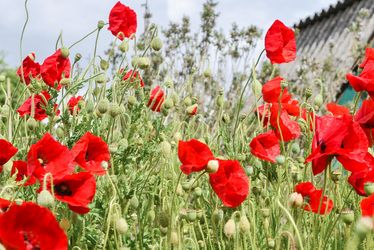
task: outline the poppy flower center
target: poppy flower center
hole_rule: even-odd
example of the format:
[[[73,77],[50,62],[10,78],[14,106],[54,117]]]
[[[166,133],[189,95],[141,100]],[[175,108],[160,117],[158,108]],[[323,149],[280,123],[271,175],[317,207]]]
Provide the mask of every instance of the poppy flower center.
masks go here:
[[[23,237],[26,247],[27,250],[40,250],[40,247],[38,242],[36,238],[33,234],[32,232],[28,232],[22,231],[21,233]]]
[[[64,183],[60,183],[60,184],[55,185],[54,190],[58,195],[64,196],[68,196],[72,195],[72,192],[68,186]]]
[[[323,153],[327,150],[326,149],[327,146],[324,141],[320,140],[322,141],[318,141],[320,142],[318,143],[320,147],[321,152]]]

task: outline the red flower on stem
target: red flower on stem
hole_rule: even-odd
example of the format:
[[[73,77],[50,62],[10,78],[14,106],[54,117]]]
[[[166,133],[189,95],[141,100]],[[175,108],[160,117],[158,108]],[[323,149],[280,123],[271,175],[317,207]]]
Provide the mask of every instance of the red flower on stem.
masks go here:
[[[355,172],[351,173],[351,174],[348,179],[348,181],[352,186],[355,189],[356,193],[362,196],[367,196],[367,195],[364,189],[365,184],[370,182],[374,182],[374,157],[369,153],[368,152],[364,159],[365,160],[362,164],[364,168],[364,170],[363,171]]]
[[[80,96],[74,97],[74,96],[70,98],[67,104],[68,106],[68,108],[71,114],[75,113],[74,112],[74,108],[76,111],[77,114],[80,110],[80,109],[78,105],[80,100],[81,101],[82,100],[82,96]]]
[[[26,56],[22,63],[22,66],[19,67],[17,71],[17,75],[19,76],[21,82],[23,82],[27,85],[29,85],[31,81],[31,78],[39,78],[41,70],[40,69],[40,64],[36,62],[35,61],[35,53],[31,53],[27,56]]]
[[[71,173],[74,169],[74,165],[72,164],[74,159],[72,154],[68,148],[57,141],[47,132],[39,141],[31,146],[28,153],[27,158],[27,176],[35,175],[40,181],[46,173],[50,173],[55,178],[60,178],[66,175]]]
[[[68,204],[70,209],[75,212],[81,214],[87,214],[90,210],[87,206],[93,201],[96,191],[96,181],[93,175],[87,172],[74,173],[76,174],[67,175],[62,178],[53,180],[53,191],[56,199],[60,201]],[[47,187],[50,192],[51,190],[50,183],[48,183]],[[42,192],[42,189],[38,190]]]
[[[249,145],[251,150],[251,153],[260,159],[274,163],[276,162],[276,157],[281,154],[280,153],[280,147],[278,139],[273,130],[271,130],[267,132],[259,135],[252,139],[252,140]]]
[[[366,48],[365,55],[365,57],[363,61],[359,66],[359,67],[363,68],[365,67],[367,63],[374,61],[374,48]]]
[[[39,249],[62,250],[68,249],[68,242],[67,237],[63,229],[59,225],[51,211],[46,208],[42,207],[30,202],[26,202],[21,205],[12,205],[7,212],[3,213],[0,217],[0,243],[7,249]]]
[[[312,162],[312,166],[314,175],[321,173],[327,166],[334,156],[348,171],[355,172],[363,171],[366,167],[365,157],[367,153],[368,143],[366,136],[364,132],[359,125],[359,124],[353,121],[351,116],[340,116],[338,117],[327,115],[316,118],[316,126],[315,133],[312,144],[312,151],[306,160],[308,162]]]
[[[60,83],[61,79],[64,78],[69,78],[70,76],[70,68],[71,66],[69,58],[64,58],[61,53],[61,49],[58,49],[55,53],[50,56],[46,58],[41,66],[41,73],[43,81],[49,86],[58,90],[62,87]]]
[[[336,116],[341,116],[345,115],[350,116],[350,113],[349,108],[345,107],[346,106],[339,105],[335,103],[331,102],[326,105],[327,110],[333,115]]]
[[[277,103],[279,102],[284,103],[288,102],[291,98],[291,96],[288,92],[287,88],[283,88],[283,92],[282,90],[281,83],[284,79],[282,77],[278,76],[270,80],[263,85],[262,89],[263,99],[265,102],[272,103],[276,102]],[[281,100],[278,99],[281,97]]]
[[[314,185],[310,182],[303,182],[295,186],[295,191],[303,196],[304,200],[306,203],[303,207],[304,210],[324,215],[325,214],[329,214],[332,210],[334,206],[334,205],[333,201],[326,196],[323,196],[323,190],[316,189]]]
[[[265,45],[266,55],[270,60],[272,64],[276,64],[287,63],[293,61],[296,57],[296,44],[295,35],[293,30],[287,27],[280,21],[276,20],[271,26],[267,32],[265,38]]]
[[[364,65],[364,67],[362,71],[359,76],[356,76],[352,74],[347,74],[346,77],[353,89],[358,92],[363,91],[367,91],[369,95],[373,98],[374,96],[374,60],[368,60]]]
[[[373,194],[368,197],[363,199],[360,204],[362,215],[362,216],[366,216],[373,217],[374,215],[374,194]]]
[[[3,139],[0,139],[0,173],[2,172],[3,166],[6,163],[18,152],[18,149],[15,147],[9,142]]]
[[[88,132],[80,138],[73,147],[71,151],[76,163],[85,170],[93,174],[102,175],[106,174],[106,169],[102,168],[102,163],[110,161],[110,154],[109,149],[107,143],[100,138]]]
[[[297,121],[293,120],[289,115],[287,111],[288,110],[283,109],[283,106],[276,103],[273,103],[270,110],[271,115],[270,116],[270,123],[271,125],[274,129],[279,140],[286,142],[293,140],[297,138],[301,135],[300,127]]]
[[[363,101],[361,106],[359,110],[355,113],[354,120],[359,123],[365,132],[366,135],[369,142],[370,146],[374,144],[374,130],[373,132],[374,126],[374,102],[372,99],[368,99]]]
[[[165,99],[165,94],[163,90],[162,90],[160,86],[157,86],[151,91],[149,100],[147,106],[151,108],[152,111],[159,112],[161,111],[161,107]]]
[[[144,87],[145,85],[143,80],[139,72],[137,71],[130,70],[124,75],[123,80],[125,81],[129,80],[131,84],[132,83],[135,83],[140,84],[141,87]]]
[[[215,173],[209,174],[209,180],[212,187],[214,191],[221,200],[225,206],[232,208],[239,206],[245,200],[249,193],[249,181],[247,176],[245,172],[238,161],[232,160],[222,160],[218,159],[219,165],[218,171]]]
[[[43,120],[48,117],[48,115],[46,111],[48,103],[48,102],[51,98],[51,97],[47,91],[43,91],[39,94],[34,94],[34,98],[30,97],[17,109],[17,111],[22,118],[26,115],[31,115],[32,113],[32,104],[34,101],[34,119],[39,121]],[[55,104],[54,107],[54,112],[58,115],[59,115],[59,111],[57,109],[57,104]]]
[[[109,25],[108,30],[110,30],[114,36],[118,37],[121,41],[122,40],[126,37],[127,38],[132,38],[132,35],[136,33],[137,27],[137,16],[134,10],[133,10],[127,6],[123,5],[119,0],[111,10],[109,16]]]
[[[24,186],[28,186],[32,185],[36,183],[36,178],[34,175],[28,176],[27,169],[27,162],[23,161],[14,161],[13,164],[11,172],[11,175],[17,174],[16,177],[16,181],[19,182],[23,181],[23,180],[27,179],[27,181],[22,185]]]
[[[193,172],[199,172],[205,169],[207,165],[210,160],[214,160],[215,158],[209,147],[205,144],[195,139],[188,141],[179,141],[178,148],[178,157],[182,164],[180,168],[183,173],[187,175],[191,174]]]

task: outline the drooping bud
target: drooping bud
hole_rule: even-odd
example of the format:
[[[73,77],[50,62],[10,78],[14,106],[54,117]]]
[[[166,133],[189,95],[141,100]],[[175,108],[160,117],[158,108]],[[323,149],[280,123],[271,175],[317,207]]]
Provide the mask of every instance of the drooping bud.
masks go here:
[[[108,110],[109,106],[109,101],[107,99],[104,99],[100,100],[97,106],[98,110],[101,114],[105,114]]]
[[[334,170],[331,174],[331,178],[335,184],[336,183],[339,181],[341,174],[342,174],[340,170]]]
[[[364,184],[364,190],[366,194],[367,195],[369,196],[374,193],[374,182],[368,182]]]
[[[171,155],[171,145],[170,143],[166,141],[162,141],[160,144],[160,150],[162,154],[165,158],[169,158]]]
[[[27,128],[31,131],[35,130],[37,128],[38,124],[38,123],[34,118],[30,117],[27,121]]]
[[[202,189],[200,187],[196,187],[194,190],[194,195],[195,193],[196,197],[200,197],[202,194]]]
[[[166,98],[163,104],[162,103],[162,108],[167,109],[169,109],[173,107],[174,106],[174,102],[172,98]]]
[[[307,87],[305,90],[304,97],[305,95],[306,100],[308,100],[312,95],[312,89]]]
[[[54,204],[54,198],[52,194],[47,190],[43,190],[38,194],[37,199],[37,203],[42,206],[47,207],[52,207]]]
[[[118,233],[122,234],[126,234],[128,230],[129,227],[125,219],[124,218],[120,218],[116,221],[115,226],[115,227]]]
[[[356,226],[355,231],[360,237],[364,237],[367,234],[374,229],[374,223],[373,218],[369,217],[361,217],[357,223]]]
[[[129,49],[129,44],[127,40],[125,40],[119,45],[118,49],[119,47],[119,49],[122,53],[126,53]]]
[[[216,173],[218,170],[219,166],[219,162],[216,160],[210,160],[207,165],[206,170],[209,173]]]
[[[242,215],[240,218],[239,224],[239,228],[242,233],[248,233],[250,229],[250,223],[248,219],[245,215]]]
[[[58,127],[56,130],[56,133],[57,137],[62,139],[65,135],[64,129],[62,127]]]
[[[321,107],[322,103],[323,105],[323,96],[320,94],[316,95],[316,96],[314,100],[314,106],[315,104],[318,108]]]
[[[130,202],[130,206],[135,209],[139,206],[139,201],[136,195],[135,195],[131,198]]]
[[[176,246],[179,244],[179,237],[177,232],[176,231],[172,231],[170,237],[170,241],[171,245]]]
[[[105,71],[109,68],[109,64],[108,61],[107,61],[103,59],[101,59],[100,62],[100,68],[104,71]]]
[[[71,86],[70,85],[71,83],[71,79],[69,78],[63,78],[60,80],[60,84],[65,87]]]
[[[291,151],[295,154],[299,154],[300,152],[300,148],[299,144],[295,142],[296,143],[293,143],[291,147]]]
[[[150,65],[150,61],[148,57],[140,57],[138,60],[138,67],[141,69],[147,69]]]
[[[71,225],[70,221],[66,218],[62,218],[60,222],[59,223],[60,227],[66,232],[68,231]]]
[[[233,219],[229,219],[224,226],[224,233],[226,236],[226,237],[230,238],[234,236],[236,231],[236,227],[235,222]]]
[[[151,48],[156,51],[162,50],[161,49],[163,45],[163,42],[162,41],[159,37],[155,37],[152,41],[151,44]]]
[[[302,195],[296,192],[295,192],[291,194],[289,198],[289,205],[292,207],[301,207],[303,204],[303,199]]]
[[[68,48],[64,47],[63,46],[60,50],[61,52],[61,56],[64,58],[68,58],[70,54],[70,52]]]
[[[203,73],[204,77],[207,78],[211,78],[212,77],[212,73],[210,68],[207,68]]]
[[[108,112],[111,117],[114,118],[120,114],[121,114],[121,110],[120,106],[116,103],[111,103],[109,106]]]

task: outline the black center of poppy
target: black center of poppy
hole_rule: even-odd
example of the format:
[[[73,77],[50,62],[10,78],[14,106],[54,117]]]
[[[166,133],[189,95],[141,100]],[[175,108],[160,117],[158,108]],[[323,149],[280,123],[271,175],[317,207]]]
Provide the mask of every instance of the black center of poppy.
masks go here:
[[[319,144],[321,152],[324,153],[326,149],[327,146],[326,146],[325,142],[321,140],[318,144]]]
[[[68,185],[64,184],[66,183],[61,183],[59,184],[58,184],[54,186],[54,190],[58,195],[63,196],[68,196],[72,195],[72,191],[69,189]]]
[[[40,248],[39,244],[36,239],[32,232],[22,232],[23,238],[27,249],[30,250],[40,250]]]

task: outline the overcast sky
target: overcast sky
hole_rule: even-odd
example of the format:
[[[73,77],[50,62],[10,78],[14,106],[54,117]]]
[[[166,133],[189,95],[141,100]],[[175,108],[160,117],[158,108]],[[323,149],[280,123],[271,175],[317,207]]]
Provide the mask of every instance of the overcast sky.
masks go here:
[[[53,53],[56,40],[62,30],[65,45],[69,45],[95,28],[98,20],[108,21],[108,15],[112,7],[119,0],[29,0],[28,4],[30,20],[26,30],[23,46],[24,55],[34,51],[38,61],[42,62],[46,56]],[[219,17],[217,25],[227,31],[234,21],[241,26],[246,26],[252,24],[266,30],[276,18],[291,26],[300,20],[321,10],[336,2],[336,0],[220,0],[218,7]],[[0,51],[4,51],[6,62],[12,66],[17,66],[20,60],[19,43],[22,27],[25,20],[24,0],[0,0]],[[204,0],[149,0],[150,9],[153,14],[152,22],[165,26],[171,21],[179,21],[184,14],[190,16],[193,28],[198,29],[201,7]],[[138,14],[139,29],[143,27],[142,10],[141,4],[146,0],[122,0],[121,2],[133,8]],[[94,36],[84,43],[76,47],[72,53],[79,52],[87,57],[92,54],[94,43]],[[105,30],[101,35],[99,45],[99,54],[103,52],[108,46],[113,37],[109,31]]]

